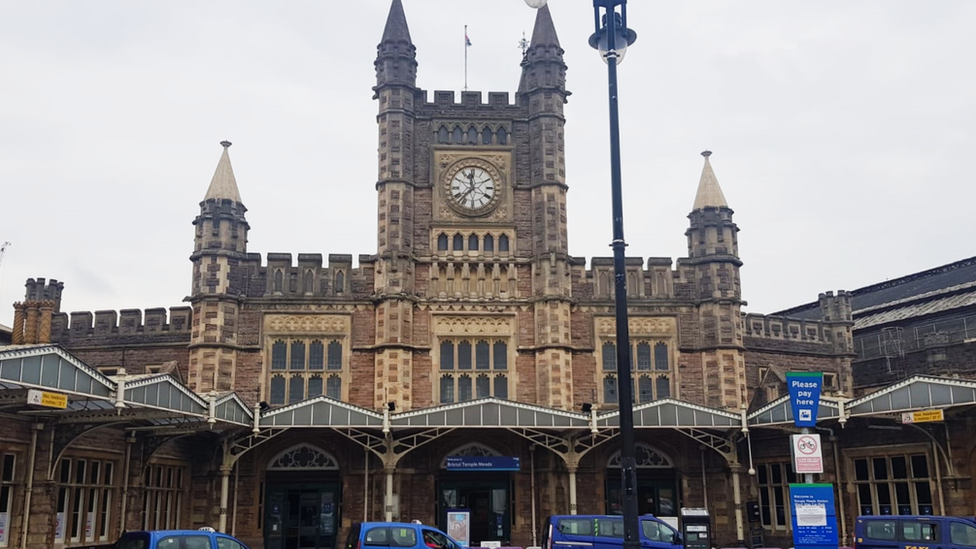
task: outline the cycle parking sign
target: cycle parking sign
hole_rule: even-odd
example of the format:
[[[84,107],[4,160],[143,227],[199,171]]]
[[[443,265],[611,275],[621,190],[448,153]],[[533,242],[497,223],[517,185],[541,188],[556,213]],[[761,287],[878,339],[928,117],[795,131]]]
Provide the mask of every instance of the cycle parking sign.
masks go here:
[[[823,473],[823,463],[821,443],[819,434],[795,434],[791,436],[794,461],[794,471],[798,474],[803,474],[812,473],[819,474]]]

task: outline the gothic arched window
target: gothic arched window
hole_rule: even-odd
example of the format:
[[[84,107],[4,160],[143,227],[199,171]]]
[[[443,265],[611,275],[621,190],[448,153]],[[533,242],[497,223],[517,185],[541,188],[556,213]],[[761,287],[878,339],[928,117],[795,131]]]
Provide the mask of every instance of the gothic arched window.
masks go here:
[[[438,143],[445,144],[450,142],[450,137],[447,127],[442,125],[438,130],[437,139]]]
[[[305,342],[301,340],[296,340],[291,342],[291,352],[290,369],[295,370],[301,370],[305,369]]]
[[[454,370],[454,346],[452,342],[448,341],[443,341],[440,346],[440,366],[442,370]]]
[[[617,385],[615,376],[606,376],[603,383],[604,403],[611,404],[617,403]]]
[[[445,375],[441,377],[440,384],[440,403],[445,404],[454,402],[454,378],[450,375]]]
[[[309,294],[313,292],[313,274],[311,270],[307,270],[305,273],[303,285],[305,293]]]
[[[458,343],[458,369],[463,370],[470,370],[472,366],[472,346],[470,342],[471,341],[463,340]]]
[[[309,370],[322,370],[324,366],[324,347],[322,342],[318,340],[313,340],[309,346]]]
[[[289,383],[289,403],[295,403],[303,400],[305,395],[304,376],[296,375],[290,378]]]
[[[446,234],[442,233],[438,235],[437,242],[437,249],[440,251],[446,251],[449,249],[448,242],[448,238]]]
[[[670,381],[668,376],[659,376],[656,381],[656,391],[658,399],[665,399],[670,398]]]
[[[287,348],[286,343],[282,340],[276,340],[272,346],[272,355],[271,370],[278,370],[286,368],[287,352]]]
[[[285,378],[280,375],[276,375],[271,378],[269,399],[271,405],[281,405],[285,403]]]
[[[488,341],[478,341],[475,346],[475,363],[476,369],[490,369],[489,354],[490,356],[490,347]]]
[[[660,342],[655,345],[654,353],[655,351],[655,368],[658,370],[663,370],[665,371],[670,369],[668,347],[666,343]]]
[[[648,376],[644,375],[639,377],[638,382],[638,395],[640,403],[647,402],[654,400],[652,379]]]
[[[486,145],[492,144],[492,133],[490,127],[485,127],[482,132],[482,143]]]
[[[506,129],[503,127],[498,129],[497,136],[497,140],[498,144],[503,145],[507,145],[507,139],[508,135]]]
[[[327,381],[326,394],[327,397],[337,400],[341,400],[341,378],[334,375],[329,377]]]
[[[336,340],[332,340],[328,346],[328,358],[327,369],[332,370],[342,370],[342,344]]]
[[[508,397],[508,389],[507,376],[503,375],[496,375],[494,381],[494,395],[496,398],[507,399]]]
[[[491,396],[491,387],[490,378],[486,375],[482,374],[477,377],[476,382],[476,398],[483,398]]]
[[[464,402],[472,399],[472,380],[470,376],[466,375],[462,375],[458,377],[458,402]]]
[[[464,140],[464,133],[460,126],[456,126],[453,131],[452,143],[457,144],[462,144]]]
[[[471,251],[477,251],[479,248],[479,240],[477,234],[470,234],[468,241],[468,249]]]
[[[463,251],[464,241],[463,237],[460,233],[456,233],[453,238],[453,251]]]
[[[651,348],[649,343],[642,342],[637,345],[637,371],[644,371],[652,369],[651,362]]]
[[[268,470],[339,470],[338,460],[328,453],[308,444],[299,444],[282,452],[269,461]]]
[[[322,395],[323,389],[323,379],[319,376],[313,376],[308,379],[308,397],[311,398],[317,397]]]
[[[468,130],[467,136],[467,140],[468,144],[472,145],[476,145],[478,142],[478,132],[474,126],[470,126]]]
[[[489,252],[494,250],[494,237],[490,234],[486,234],[484,237],[484,251]]]
[[[335,276],[335,293],[343,293],[344,289],[344,274],[342,271],[338,271]]]
[[[504,234],[499,237],[498,243],[499,245],[499,251],[505,252],[509,252],[509,237]]]
[[[276,269],[274,275],[274,286],[273,291],[276,293],[281,293],[283,290],[283,274],[280,269]]]
[[[503,341],[496,341],[493,346],[493,364],[495,369],[499,370],[503,370],[507,369],[508,360],[507,353],[507,344]]]
[[[616,371],[616,348],[614,342],[604,342],[602,349],[602,363],[604,371]]]

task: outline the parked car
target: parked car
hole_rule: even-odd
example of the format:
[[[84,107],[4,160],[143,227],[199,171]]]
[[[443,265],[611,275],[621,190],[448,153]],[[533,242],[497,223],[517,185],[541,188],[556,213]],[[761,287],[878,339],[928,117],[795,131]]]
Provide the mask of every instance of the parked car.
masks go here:
[[[406,523],[394,522],[366,522],[353,524],[347,537],[345,549],[462,549],[462,545],[439,529],[417,522]]]
[[[542,546],[546,549],[621,549],[624,541],[623,517],[618,515],[558,515],[548,517],[544,528]],[[656,549],[672,549],[683,544],[678,532],[662,520],[650,515],[639,516],[640,526],[640,539],[642,547]]]
[[[167,530],[145,531],[132,531],[124,533],[114,545],[114,549],[249,549],[246,545],[232,536],[214,531],[211,527],[197,530]]]
[[[855,549],[976,549],[976,520],[968,518],[926,515],[922,516],[909,515],[895,516],[859,516],[856,521],[854,543]]]

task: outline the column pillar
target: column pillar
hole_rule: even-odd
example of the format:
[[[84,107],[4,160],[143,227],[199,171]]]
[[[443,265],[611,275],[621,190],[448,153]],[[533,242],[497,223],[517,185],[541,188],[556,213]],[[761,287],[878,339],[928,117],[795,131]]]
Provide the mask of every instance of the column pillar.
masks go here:
[[[735,522],[736,527],[737,543],[744,544],[745,538],[745,533],[743,517],[743,504],[741,494],[740,476],[741,474],[741,465],[734,463],[731,467],[731,471],[733,487],[733,495]]]
[[[393,483],[393,477],[395,468],[391,467],[385,467],[386,479],[386,490],[384,506],[385,510],[385,521],[392,522],[393,518],[393,500],[394,496]]]
[[[221,486],[219,524],[218,531],[222,533],[227,533],[227,521],[229,490],[229,477],[232,466],[230,465],[222,465],[220,468]]]
[[[577,515],[577,479],[576,474],[577,468],[574,466],[569,466],[569,481],[570,515]]]
[[[12,342],[13,345],[21,345],[25,343],[26,304],[18,302],[13,304],[15,309],[13,325]]]

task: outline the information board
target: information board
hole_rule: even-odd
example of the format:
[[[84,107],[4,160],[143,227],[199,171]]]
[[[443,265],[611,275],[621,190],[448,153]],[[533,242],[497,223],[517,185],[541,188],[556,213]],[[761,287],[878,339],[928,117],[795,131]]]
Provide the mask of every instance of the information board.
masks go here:
[[[792,517],[794,546],[798,549],[835,549],[839,546],[839,542],[833,484],[790,484],[791,513]]]

